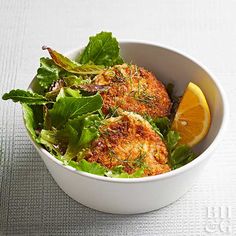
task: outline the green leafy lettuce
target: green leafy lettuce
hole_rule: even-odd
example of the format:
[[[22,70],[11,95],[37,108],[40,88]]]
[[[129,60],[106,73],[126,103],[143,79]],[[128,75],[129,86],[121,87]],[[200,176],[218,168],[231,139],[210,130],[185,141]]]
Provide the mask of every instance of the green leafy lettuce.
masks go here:
[[[71,73],[67,71],[55,64],[55,63],[52,59],[46,58],[41,58],[40,61],[40,67],[38,68],[36,78],[38,83],[42,88],[47,90],[53,83],[61,79],[63,80],[64,84],[65,87],[75,86],[86,83],[90,82],[89,78],[85,78],[80,75]]]
[[[171,153],[170,163],[172,167],[172,169],[176,169],[180,167],[185,165],[190,162],[196,158],[196,154],[192,151],[190,147],[186,145],[180,145],[176,147]]]
[[[45,104],[49,102],[45,97],[36,93],[34,93],[30,91],[27,91],[18,89],[16,90],[12,90],[8,93],[5,93],[2,97],[3,100],[7,100],[10,99],[14,101],[15,102],[19,102],[27,104],[36,105],[40,105]]]
[[[78,97],[80,98],[72,97],[67,97],[61,98],[56,102],[54,104],[53,108],[49,110],[49,114],[51,118],[52,125],[56,128],[61,129],[69,119],[71,119],[76,118],[84,114],[93,112],[98,110],[101,109],[102,105],[102,99],[100,95],[96,93],[96,95],[85,97]]]
[[[89,162],[84,159],[83,159],[79,162],[72,161],[66,162],[66,164],[71,166],[76,169],[81,171],[86,172],[93,174],[115,178],[138,178],[143,176],[144,172],[144,171],[142,168],[137,170],[133,174],[129,174],[122,169],[125,168],[121,165],[116,167],[111,170],[110,170],[98,163],[94,162]]]
[[[67,75],[69,76],[65,76],[64,75],[63,80],[65,83],[67,87],[72,87],[72,86],[76,87],[82,84],[89,84],[91,83],[91,79],[89,77],[85,77],[79,76],[78,78],[78,75]]]
[[[40,61],[40,67],[38,68],[36,77],[40,86],[44,88],[45,89],[49,88],[52,83],[56,81],[60,78],[59,75],[62,70],[62,69],[55,64],[52,59],[46,58],[41,58]]]
[[[159,130],[162,134],[163,135],[165,136],[168,132],[170,129],[171,124],[170,120],[166,117],[159,117],[161,118],[156,118],[154,121],[155,124]]]
[[[113,37],[111,32],[102,32],[98,34],[89,38],[89,42],[79,57],[78,61],[82,64],[91,63],[98,65],[111,66],[124,63],[123,62],[123,61],[120,55],[119,56],[120,50],[119,45],[116,39],[116,38]]]
[[[160,129],[157,125],[155,121],[149,116],[146,116],[145,118],[151,125],[154,131],[163,139],[164,138],[162,133]]]
[[[70,160],[75,157],[79,158],[82,153],[79,151],[89,146],[90,143],[99,136],[98,128],[100,124],[100,119],[99,115],[95,114],[88,114],[72,120],[69,120],[63,129],[59,130],[57,129],[47,130],[43,129],[40,134],[39,140],[43,144],[50,150],[60,155],[63,155],[64,160]]]
[[[89,173],[97,175],[104,176],[107,172],[108,171],[107,168],[104,167],[98,163],[94,162],[89,162],[84,159],[83,159],[79,162],[71,161],[67,163],[69,165],[78,170]]]
[[[26,104],[22,104],[22,106],[24,117],[25,124],[28,131],[33,139],[36,140],[37,136],[35,130],[37,126],[36,122],[35,124],[34,114],[32,108],[30,106]]]
[[[68,87],[62,87],[56,98],[56,102],[57,101],[61,98],[68,97],[73,97],[78,98],[82,97],[82,96],[79,90],[75,90]]]
[[[114,168],[106,173],[106,176],[116,178],[135,178],[142,177],[144,173],[144,168],[140,168],[135,171],[134,173],[130,174],[128,174],[128,173],[124,171],[124,167],[121,165],[115,167]]]
[[[168,150],[169,156],[169,164],[173,170],[180,167],[190,162],[197,157],[196,156],[196,155],[189,146],[185,145],[181,145],[177,143],[181,138],[178,132],[173,130],[171,130],[171,124],[170,120],[166,117],[162,117],[164,118],[158,118],[154,120],[151,120],[151,125],[153,126],[158,129],[158,133],[161,132],[161,136],[166,144]]]

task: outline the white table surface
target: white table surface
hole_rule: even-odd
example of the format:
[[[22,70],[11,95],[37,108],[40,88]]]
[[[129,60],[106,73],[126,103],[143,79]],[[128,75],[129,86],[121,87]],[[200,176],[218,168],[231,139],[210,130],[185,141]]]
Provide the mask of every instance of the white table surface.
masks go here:
[[[63,52],[86,44],[88,37],[102,30],[111,31],[119,39],[132,39],[145,40],[176,49],[193,57],[209,68],[221,83],[227,94],[231,109],[230,120],[225,139],[218,148],[200,177],[189,192],[176,202],[160,210],[146,214],[129,216],[109,215],[92,210],[77,203],[61,191],[48,172],[45,166],[28,140],[22,122],[20,105],[1,101],[0,112],[1,119],[0,126],[0,147],[1,151],[0,174],[0,235],[182,235],[236,235],[236,92],[236,0],[222,1],[209,0],[205,1],[177,0],[172,1],[164,0],[157,1],[127,0],[112,1],[106,0],[69,1],[45,0],[36,1],[24,0],[0,0],[0,83],[1,95],[13,88],[26,88],[34,75],[39,63],[39,58],[46,55],[40,48],[45,44]],[[207,207],[222,208],[226,207],[232,212],[228,219],[220,219],[216,212],[215,218],[207,218]],[[208,232],[211,226],[212,232]]]

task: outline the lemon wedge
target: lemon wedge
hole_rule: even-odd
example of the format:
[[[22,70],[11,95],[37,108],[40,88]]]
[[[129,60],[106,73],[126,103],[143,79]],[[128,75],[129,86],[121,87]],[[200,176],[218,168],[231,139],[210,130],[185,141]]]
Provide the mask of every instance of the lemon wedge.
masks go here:
[[[206,135],[208,131],[210,126],[211,120],[210,110],[206,99],[201,89],[194,83],[190,82],[187,87],[181,100],[172,124],[172,129],[178,131],[181,137],[180,143],[190,145],[188,146],[193,146],[200,142]]]

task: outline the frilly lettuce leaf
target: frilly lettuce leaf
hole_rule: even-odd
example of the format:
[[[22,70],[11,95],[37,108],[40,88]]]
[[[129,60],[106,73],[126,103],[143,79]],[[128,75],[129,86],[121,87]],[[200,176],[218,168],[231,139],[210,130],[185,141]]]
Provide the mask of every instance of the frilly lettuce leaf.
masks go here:
[[[189,146],[185,145],[180,145],[176,147],[171,153],[170,159],[170,163],[172,167],[172,169],[176,169],[180,167],[185,165],[190,162],[196,158],[196,155]]]
[[[180,141],[180,136],[178,132],[171,130],[167,133],[166,138],[166,143],[169,150],[170,151],[174,150],[174,149],[178,143],[179,139]]]
[[[153,130],[163,139],[164,138],[163,135],[158,127],[154,121],[150,116],[146,116],[145,118],[151,125]]]
[[[90,82],[90,80],[79,75],[75,75],[71,73],[56,65],[52,59],[46,58],[41,58],[40,61],[40,67],[38,68],[36,78],[38,83],[42,88],[47,89],[55,82],[59,80],[59,79],[63,79],[64,82],[67,87],[80,85],[81,84],[85,84],[89,82]]]
[[[163,136],[167,136],[166,135],[170,129],[171,122],[170,121],[167,117],[159,117],[161,118],[156,118],[154,121],[155,125],[157,126],[159,130],[162,134]]]
[[[98,129],[100,125],[100,119],[98,115],[94,114],[92,114],[85,116],[83,118],[83,116],[77,119],[71,120],[68,122],[67,126],[75,132],[70,136],[69,140],[68,147],[64,156],[65,160],[70,160],[78,154],[80,150],[81,150],[88,147],[93,140],[99,137],[99,133]],[[81,158],[80,153],[77,158]]]
[[[85,172],[102,176],[106,175],[105,174],[108,170],[104,167],[98,163],[94,162],[89,162],[84,159],[83,159],[79,162],[71,161],[67,163],[69,165],[78,170]]]
[[[96,65],[112,66],[117,64],[121,64],[124,62],[123,61],[119,54],[119,50],[120,50],[118,42],[117,42],[116,38],[113,37],[111,32],[102,32],[98,34],[89,38],[89,43],[79,57],[78,61],[82,64],[93,63]]]
[[[38,138],[40,144],[43,144],[52,155],[60,156],[61,154],[61,150],[63,145],[67,145],[66,144],[62,143],[59,143],[59,139],[58,138],[56,129],[52,130],[48,130],[42,129]],[[60,142],[61,141],[64,140],[61,136]]]
[[[77,130],[80,137],[78,144],[78,145],[83,147],[87,147],[90,142],[95,139],[99,136],[99,132],[98,129],[101,123],[101,120],[98,114],[88,114],[90,115],[85,115],[73,120],[70,120],[68,123]]]
[[[68,76],[70,77],[65,77],[63,78],[56,82],[58,82],[58,86],[51,91],[45,93],[45,96],[47,99],[55,101],[57,99],[58,100],[60,96],[58,96],[60,92],[62,96],[77,97],[81,97],[80,90],[78,89],[80,85],[88,83],[88,79],[84,79],[74,76]],[[72,86],[73,88],[73,89],[71,88]]]
[[[135,178],[142,177],[144,173],[144,171],[143,169],[139,169],[135,172],[132,174],[128,174],[128,173],[123,171],[123,166],[118,166],[114,168],[112,169],[114,170],[109,170],[105,167],[98,163],[94,162],[89,162],[84,159],[82,159],[82,160],[78,162],[72,161],[66,162],[67,165],[69,165],[78,170],[85,172],[102,176],[104,176],[116,178]]]
[[[100,123],[100,119],[99,115],[95,114],[88,114],[90,115],[79,116],[81,117],[71,120],[69,120],[63,129],[59,130],[56,129],[48,130],[43,129],[40,134],[39,141],[47,147],[48,147],[50,151],[53,151],[62,155],[64,160],[70,160],[75,157],[76,157],[79,152],[83,149],[89,146],[91,142],[99,136],[99,132],[98,130]]]
[[[83,84],[90,84],[91,82],[91,80],[88,76],[87,79],[84,75],[83,77],[81,76],[77,77],[79,76],[73,75],[68,75],[64,77],[63,76],[63,81],[64,81],[67,87],[75,86],[75,87],[80,85]]]
[[[142,177],[144,173],[144,168],[140,168],[135,171],[134,173],[130,174],[128,174],[128,173],[124,171],[124,166],[120,165],[115,167],[114,168],[106,173],[106,176],[116,178],[135,178]]]
[[[38,68],[36,77],[40,86],[44,88],[44,89],[48,89],[49,86],[54,82],[60,78],[59,75],[62,69],[55,64],[52,59],[46,58],[40,58],[40,67]]]
[[[169,131],[165,137],[165,142],[168,150],[169,156],[169,165],[170,165],[172,169],[176,169],[190,162],[197,157],[196,156],[196,155],[189,146],[185,145],[182,145],[178,144],[178,142],[181,138],[178,132],[171,130],[169,130]]]
[[[155,119],[154,120],[149,117],[145,117],[148,122],[152,125],[153,129],[154,130],[160,135],[165,143],[168,150],[168,162],[171,168],[174,169],[178,168],[190,162],[194,159],[196,158],[196,156],[192,149],[186,145],[182,145],[178,144],[178,143],[181,138],[178,132],[173,130],[171,130],[171,124],[170,120],[166,117],[159,118]]]

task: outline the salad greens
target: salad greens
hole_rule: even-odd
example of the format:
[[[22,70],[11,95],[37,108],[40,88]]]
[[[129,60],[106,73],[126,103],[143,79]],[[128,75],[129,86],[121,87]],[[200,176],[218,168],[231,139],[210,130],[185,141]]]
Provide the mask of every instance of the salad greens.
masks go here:
[[[90,145],[92,141],[99,137],[99,128],[103,120],[106,119],[101,111],[103,103],[101,95],[97,91],[91,95],[92,87],[87,87],[90,83],[95,75],[101,72],[104,68],[123,63],[123,59],[121,58],[119,45],[117,41],[110,32],[102,32],[89,38],[89,42],[76,61],[71,60],[58,52],[44,45],[43,50],[47,50],[52,58],[40,58],[40,66],[37,71],[36,80],[38,87],[32,91],[27,91],[16,89],[4,94],[2,99],[6,100],[10,99],[16,102],[20,102],[22,105],[26,127],[33,140],[43,146],[58,159],[62,161],[65,165],[69,165],[78,170],[98,175],[119,178],[132,178],[144,176],[144,167],[140,168],[132,174],[125,172],[122,165],[109,169],[96,162],[89,162],[83,158],[85,152]],[[155,119],[149,117],[145,117],[166,144],[169,155],[169,164],[173,170],[191,162],[196,156],[188,146],[178,144],[180,137],[176,131],[171,130],[171,121],[167,117]],[[87,94],[86,91],[80,88],[88,88]],[[169,90],[173,90],[172,86]]]
[[[42,143],[50,149],[55,151],[58,155],[61,152],[65,153],[64,156],[65,160],[70,160],[78,154],[82,149],[88,147],[92,140],[96,139],[99,135],[98,128],[100,124],[100,119],[99,115],[95,114],[86,114],[77,118],[69,120],[66,124],[64,128],[60,129],[55,129],[50,130],[42,129],[39,138],[41,143]]]
[[[87,46],[81,54],[78,59],[78,60],[81,64],[92,63],[96,65],[113,66],[113,65],[122,64],[123,60],[119,54],[119,49],[120,51],[119,45],[116,39],[117,38],[112,37],[112,33],[108,32],[102,32],[98,34],[89,38],[89,42]]]
[[[196,158],[195,154],[189,146],[185,145],[179,145],[178,142],[181,138],[178,132],[171,130],[171,121],[167,117],[159,118],[155,120],[152,120],[149,116],[148,119],[147,119],[157,133],[162,135],[160,135],[164,141],[167,147],[169,155],[169,165],[170,165],[172,169],[176,169],[190,162]]]
[[[49,116],[51,117],[51,121],[53,126],[59,129],[63,127],[69,120],[80,116],[84,114],[91,113],[101,109],[102,105],[102,100],[101,95],[97,94],[93,96],[83,97],[62,97],[57,101],[55,102],[53,107],[49,112]]]
[[[37,138],[35,130],[37,125],[34,118],[34,114],[32,108],[28,105],[24,103],[22,105],[26,127],[33,139],[36,140]]]
[[[15,102],[20,102],[25,104],[38,105],[42,105],[50,102],[43,96],[33,92],[29,91],[27,91],[18,89],[16,90],[12,90],[8,93],[5,93],[2,98],[4,100],[12,99]]]
[[[69,161],[67,164],[73,167],[78,170],[84,171],[89,173],[104,176],[116,178],[137,178],[142,176],[144,172],[144,171],[142,168],[137,170],[133,174],[129,174],[122,169],[125,168],[121,165],[115,167],[111,170],[109,170],[103,166],[102,167],[99,163],[93,162],[89,162],[84,159],[82,159],[79,163],[74,161]]]
[[[103,70],[104,66],[92,64],[79,64],[74,61],[73,61],[59,53],[49,47],[43,46],[42,49],[44,50],[48,50],[49,53],[54,63],[58,66],[71,73],[76,74],[97,74],[101,72]]]
[[[41,86],[45,89],[49,88],[53,82],[58,80],[60,77],[60,73],[62,70],[61,68],[56,65],[55,64],[52,59],[46,58],[41,58],[40,61],[40,66],[37,71],[37,75],[36,76],[37,80]]]

